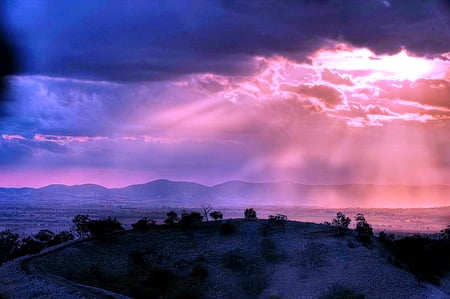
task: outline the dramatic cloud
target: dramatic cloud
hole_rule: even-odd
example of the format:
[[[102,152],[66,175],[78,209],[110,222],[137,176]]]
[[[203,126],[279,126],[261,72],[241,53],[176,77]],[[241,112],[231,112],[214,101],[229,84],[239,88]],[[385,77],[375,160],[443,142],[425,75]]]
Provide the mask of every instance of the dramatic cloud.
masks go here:
[[[253,1],[145,2],[111,4],[95,1],[79,6],[62,1],[39,3],[8,2],[8,22],[24,52],[27,62],[24,72],[8,78],[14,100],[6,105],[9,115],[0,119],[0,176],[3,185],[39,185],[56,182],[71,183],[93,182],[116,186],[162,178],[190,180],[211,184],[233,179],[256,181],[273,181],[286,180],[314,184],[372,183],[385,184],[450,184],[450,138],[450,62],[448,6],[442,1],[375,1]]]
[[[380,54],[395,54],[403,47],[416,54],[432,56],[448,51],[450,8],[447,1],[398,0],[386,1],[371,0],[365,1],[352,0],[326,1],[198,1],[190,2],[173,0],[160,2],[134,1],[129,3],[94,1],[80,5],[65,0],[30,3],[26,1],[10,1],[6,3],[5,21],[10,27],[9,32],[25,55],[23,73],[82,78],[121,82],[159,80],[186,74],[207,72],[226,75],[248,74],[253,71],[252,57],[279,55],[304,61],[310,53],[323,46],[327,40],[340,40],[349,42],[358,47],[366,47]]]

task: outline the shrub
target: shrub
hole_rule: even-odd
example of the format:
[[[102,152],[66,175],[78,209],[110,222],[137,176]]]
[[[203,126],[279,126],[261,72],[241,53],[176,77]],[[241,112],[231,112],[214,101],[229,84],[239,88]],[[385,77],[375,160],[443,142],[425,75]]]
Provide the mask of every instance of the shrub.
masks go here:
[[[373,230],[369,223],[366,221],[364,215],[359,213],[355,216],[356,224],[356,232],[360,235],[366,235],[373,236]]]
[[[28,254],[32,254],[39,253],[42,249],[46,248],[44,243],[39,241],[32,237],[25,237],[20,240],[20,244],[18,249],[16,250],[15,254],[18,256],[22,256]]]
[[[107,217],[109,218],[96,220],[91,220],[88,225],[88,230],[91,238],[98,239],[102,238],[114,232],[124,230],[124,229],[121,223],[115,218]]]
[[[229,222],[226,222],[221,225],[220,233],[223,235],[229,235],[235,233],[236,229],[236,227],[233,223]]]
[[[55,235],[51,241],[51,246],[74,240],[74,235],[71,233],[67,231],[61,231]]]
[[[256,211],[252,208],[249,208],[245,210],[244,215],[246,219],[257,219]]]
[[[179,222],[179,224],[186,225],[194,224],[195,223],[199,223],[203,221],[203,217],[200,213],[196,212],[191,212],[189,213],[185,212],[187,213],[183,213],[181,218]]]
[[[72,230],[74,231],[75,235],[79,238],[85,238],[90,237],[89,229],[88,226],[91,221],[90,217],[88,215],[78,214],[72,219],[73,225]]]
[[[279,227],[283,227],[284,228],[287,221],[287,217],[286,215],[278,214],[274,216],[273,215],[269,215],[269,223],[273,224],[274,225]]]
[[[395,241],[391,250],[395,258],[394,263],[405,266],[403,267],[415,274],[419,281],[427,281],[436,284],[438,284],[441,277],[445,275],[450,269],[450,255],[448,254],[450,251],[450,241],[445,239],[440,239],[436,240],[427,237],[423,237],[419,235],[407,237]]]
[[[49,230],[40,230],[34,237],[37,241],[41,242],[47,246],[53,239],[55,237],[55,233]]]
[[[10,259],[12,255],[14,250],[17,248],[19,235],[15,233],[13,233],[9,230],[4,230],[0,232],[0,264]]]
[[[445,229],[441,230],[441,238],[444,239],[450,240],[450,223]]]
[[[348,288],[336,285],[333,285],[333,286],[329,288],[327,293],[319,297],[319,299],[363,299],[366,297],[362,294],[358,294],[354,291]]]
[[[172,225],[178,223],[179,219],[179,218],[176,212],[172,211],[171,211],[166,214],[167,215],[167,219],[164,220],[164,224],[165,223],[169,225]]]
[[[150,228],[155,226],[156,224],[156,222],[154,220],[146,218],[139,219],[136,223],[132,224],[132,229],[136,231],[148,231]]]
[[[345,214],[338,212],[336,215],[336,216],[332,221],[331,225],[338,228],[346,230],[351,222],[351,220],[350,218],[345,216]]]
[[[214,220],[216,220],[223,219],[223,215],[222,212],[218,211],[214,211],[209,214]]]
[[[359,213],[355,216],[356,224],[356,233],[357,231],[359,241],[365,246],[369,245],[371,241],[371,236],[373,236],[373,230],[369,223],[366,221],[364,215]]]
[[[390,247],[392,247],[395,241],[395,237],[394,234],[389,234],[384,231],[380,231],[378,235],[379,242],[384,245]]]

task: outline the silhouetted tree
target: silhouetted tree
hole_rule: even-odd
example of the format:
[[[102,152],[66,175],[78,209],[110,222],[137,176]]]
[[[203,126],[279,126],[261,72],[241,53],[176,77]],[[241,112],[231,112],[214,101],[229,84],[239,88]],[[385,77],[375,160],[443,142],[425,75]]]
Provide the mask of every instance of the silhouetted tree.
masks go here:
[[[114,232],[120,231],[124,229],[121,223],[115,218],[108,217],[107,219],[91,220],[88,224],[88,228],[89,234],[91,238],[98,239],[103,237]]]
[[[223,215],[222,212],[218,211],[214,211],[209,214],[214,220],[216,220],[223,219]]]
[[[134,230],[142,231],[146,231],[150,228],[156,225],[155,221],[151,219],[145,218],[138,220],[136,223],[132,224],[133,231]]]
[[[15,253],[16,256],[22,256],[28,254],[33,254],[38,253],[43,249],[46,247],[44,243],[39,241],[34,238],[29,236],[30,237],[25,237],[21,239],[19,243],[19,247]]]
[[[164,220],[164,224],[165,223],[169,225],[172,225],[178,223],[179,219],[179,218],[176,212],[172,211],[171,211],[166,214],[167,215],[167,219]]]
[[[4,230],[0,232],[0,264],[8,260],[11,256],[14,250],[17,248],[18,244],[19,235],[15,233],[13,233],[9,230]]]
[[[395,237],[394,234],[386,233],[385,231],[381,231],[380,233],[379,231],[378,238],[380,243],[388,247],[392,247],[395,241]]]
[[[209,221],[208,215],[209,213],[212,209],[213,208],[209,205],[207,206],[203,206],[202,204],[203,216],[205,220],[206,218],[206,221]]]
[[[356,224],[356,232],[358,233],[358,237],[361,242],[365,245],[369,245],[371,241],[371,236],[373,236],[373,230],[369,223],[366,221],[364,215],[360,213],[359,213],[355,216]]]
[[[199,223],[203,221],[203,217],[200,213],[196,212],[189,212],[191,213],[184,212],[186,213],[183,213],[181,218],[179,222],[179,224],[185,225],[190,224]]]
[[[274,216],[273,215],[269,215],[269,223],[270,223],[276,226],[283,227],[284,227],[287,221],[287,216],[282,214],[278,214]]]
[[[346,215],[341,212],[337,212],[336,216],[332,221],[331,225],[342,229],[347,229],[350,223],[351,223],[351,219],[350,218],[345,216]]]
[[[50,247],[51,246],[67,242],[73,240],[74,240],[74,235],[71,233],[67,231],[62,231],[54,235],[54,236],[50,243]]]
[[[34,237],[36,240],[44,244],[46,247],[51,245],[50,244],[51,242],[55,236],[55,233],[49,230],[40,230]]]
[[[252,208],[249,208],[245,210],[244,215],[246,219],[257,219],[256,211]]]
[[[448,225],[447,228],[446,228],[442,230],[441,231],[441,238],[443,239],[450,240],[450,225]]]
[[[72,230],[77,237],[80,238],[86,238],[90,236],[89,229],[89,225],[91,221],[90,217],[88,215],[78,214],[72,219],[73,225]]]
[[[369,223],[366,221],[364,215],[360,213],[359,213],[355,216],[356,224],[356,230],[359,235],[363,235],[364,234],[371,236],[373,236],[373,230]]]

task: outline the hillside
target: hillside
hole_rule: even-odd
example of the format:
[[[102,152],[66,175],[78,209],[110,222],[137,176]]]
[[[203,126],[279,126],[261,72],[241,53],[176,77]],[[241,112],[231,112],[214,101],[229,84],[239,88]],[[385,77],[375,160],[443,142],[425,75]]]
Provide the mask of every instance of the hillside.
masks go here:
[[[285,227],[268,226],[266,220],[231,220],[236,230],[226,235],[220,234],[221,222],[205,222],[193,227],[158,226],[146,232],[128,231],[116,234],[104,240],[77,242],[23,262],[27,275],[17,266],[14,271],[23,273],[13,282],[14,274],[4,272],[11,271],[14,261],[0,267],[0,289],[7,298],[106,298],[110,296],[93,289],[88,289],[72,283],[75,281],[137,298],[187,298],[318,298],[337,285],[369,298],[450,298],[449,277],[443,280],[440,288],[426,283],[419,283],[413,275],[392,265],[383,257],[380,245],[375,240],[372,246],[363,247],[352,234],[338,238],[328,227],[312,223],[288,222]],[[118,295],[112,295],[117,298],[123,298]]]
[[[248,205],[308,206],[329,207],[391,208],[407,208],[448,206],[450,202],[450,185],[426,185],[422,186],[408,185],[363,185],[359,184],[337,185],[307,185],[289,182],[263,183],[256,183],[237,181],[231,181],[212,186],[207,186],[192,182],[179,182],[161,179],[143,184],[133,185],[121,188],[113,188],[109,189],[99,185],[90,184],[69,186],[63,185],[51,185],[37,189],[29,188],[0,188],[0,200],[7,200],[12,198],[16,200],[46,200],[58,198],[58,200],[67,203],[75,202],[79,204],[97,203],[99,201],[107,201],[111,203],[116,203],[124,201],[144,203],[156,207],[169,206],[198,207],[203,204],[210,204],[216,206],[237,206],[244,202]]]

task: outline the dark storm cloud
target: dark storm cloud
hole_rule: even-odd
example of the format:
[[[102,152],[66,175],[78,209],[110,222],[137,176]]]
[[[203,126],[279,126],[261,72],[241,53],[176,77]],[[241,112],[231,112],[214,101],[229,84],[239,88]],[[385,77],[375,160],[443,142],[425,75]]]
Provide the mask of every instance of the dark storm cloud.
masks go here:
[[[422,55],[433,55],[448,51],[450,36],[450,8],[445,1],[377,1],[343,1],[233,1],[89,1],[79,5],[71,1],[21,2],[8,2],[8,21],[11,29],[10,33],[27,55],[26,73],[117,81],[161,80],[184,74],[203,72],[226,74],[240,74],[251,73],[255,66],[250,59],[255,55],[273,55],[278,54],[302,59],[330,39],[348,41],[357,46],[367,46],[379,53],[390,53],[398,51],[402,46],[415,53]]]

